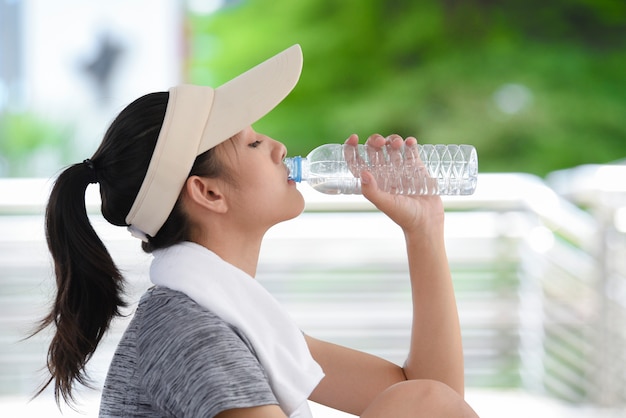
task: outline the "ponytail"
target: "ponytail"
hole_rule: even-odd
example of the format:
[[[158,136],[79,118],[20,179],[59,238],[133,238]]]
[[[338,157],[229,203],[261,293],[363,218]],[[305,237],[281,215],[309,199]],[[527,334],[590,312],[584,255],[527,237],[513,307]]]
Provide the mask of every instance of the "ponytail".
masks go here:
[[[89,183],[99,183],[102,215],[110,224],[126,227],[125,220],[146,173],[164,117],[169,93],[149,93],[132,102],[117,116],[108,129],[100,145],[91,158],[69,167],[58,176],[51,191],[45,215],[45,230],[48,247],[53,259],[57,291],[49,314],[41,320],[34,333],[40,332],[50,325],[56,329],[48,350],[46,363],[51,376],[41,387],[36,396],[54,382],[55,401],[60,405],[61,398],[68,404],[74,403],[73,390],[75,383],[91,386],[85,367],[113,320],[126,305],[123,300],[123,277],[103,243],[94,230],[88,218],[85,203],[85,193]]]
[[[57,290],[50,312],[39,324],[36,333],[52,325],[56,330],[48,350],[47,367],[51,376],[42,386],[36,396],[53,383],[57,405],[61,399],[70,404],[74,401],[72,391],[75,383],[90,386],[85,367],[111,323],[125,305],[123,301],[123,277],[89,221],[85,205],[85,192],[90,183],[99,183],[102,215],[111,225],[128,226],[125,219],[133,204],[147,171],[165,115],[169,95],[165,92],[147,94],[128,105],[110,125],[100,145],[91,158],[69,167],[58,176],[52,189],[45,215],[45,228],[48,247],[53,259]],[[144,251],[149,252],[189,239],[190,227],[187,218],[179,202],[175,207],[160,231],[146,243],[141,243]],[[190,174],[214,177],[223,174],[223,169],[211,149],[197,158]]]
[[[38,332],[51,324],[57,329],[48,350],[47,367],[51,374],[50,379],[43,385],[38,394],[54,381],[55,385],[54,394],[58,405],[61,397],[67,403],[73,402],[72,389],[74,381],[89,387],[89,380],[85,370],[86,363],[91,357],[114,317],[120,315],[120,309],[125,306],[122,298],[123,278],[103,243],[94,230],[87,216],[85,202],[85,192],[88,184],[96,178],[93,162],[88,160],[83,163],[74,165],[65,170],[57,179],[51,192],[45,215],[45,228],[48,247],[53,259],[57,290],[56,296],[50,313],[41,321]]]

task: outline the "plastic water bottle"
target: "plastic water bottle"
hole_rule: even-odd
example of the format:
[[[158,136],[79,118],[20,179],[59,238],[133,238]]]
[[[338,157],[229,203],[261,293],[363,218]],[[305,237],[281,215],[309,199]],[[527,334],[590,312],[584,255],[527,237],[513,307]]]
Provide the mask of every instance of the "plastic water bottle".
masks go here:
[[[475,148],[470,145],[441,145],[419,144],[411,146],[404,146],[399,150],[388,153],[384,147],[377,151],[364,144],[357,145],[325,144],[313,150],[305,158],[300,156],[285,158],[284,162],[289,170],[291,179],[297,182],[305,181],[317,191],[327,194],[361,194],[360,172],[368,169],[374,176],[380,189],[391,193],[409,195],[472,195],[477,185],[478,161]]]

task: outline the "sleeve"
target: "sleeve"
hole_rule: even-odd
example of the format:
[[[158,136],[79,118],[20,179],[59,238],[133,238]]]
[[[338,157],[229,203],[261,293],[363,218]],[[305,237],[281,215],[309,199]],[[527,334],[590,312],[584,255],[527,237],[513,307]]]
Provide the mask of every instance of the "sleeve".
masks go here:
[[[138,370],[144,387],[155,408],[159,409],[165,416],[186,417],[212,417],[225,410],[273,404],[278,404],[269,384],[265,372],[251,349],[233,329],[216,315],[204,309],[184,295],[179,298],[161,298],[144,312],[145,321],[138,336]]]

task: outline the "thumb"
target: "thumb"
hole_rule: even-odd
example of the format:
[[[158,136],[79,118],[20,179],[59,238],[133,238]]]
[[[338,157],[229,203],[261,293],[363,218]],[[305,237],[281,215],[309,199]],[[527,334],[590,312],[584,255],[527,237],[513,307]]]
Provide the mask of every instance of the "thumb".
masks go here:
[[[375,177],[368,171],[362,171],[360,179],[361,181],[361,189],[363,196],[369,200],[376,205],[381,198],[384,193],[378,187]]]

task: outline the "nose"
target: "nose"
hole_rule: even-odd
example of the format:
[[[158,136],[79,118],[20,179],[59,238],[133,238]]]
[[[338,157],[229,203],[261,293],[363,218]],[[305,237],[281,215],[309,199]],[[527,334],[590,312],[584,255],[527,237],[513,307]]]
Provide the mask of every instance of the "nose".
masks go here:
[[[283,143],[276,141],[276,145],[277,145],[276,149],[277,155],[279,158],[278,162],[282,162],[287,155],[287,149],[285,145]]]

